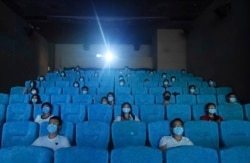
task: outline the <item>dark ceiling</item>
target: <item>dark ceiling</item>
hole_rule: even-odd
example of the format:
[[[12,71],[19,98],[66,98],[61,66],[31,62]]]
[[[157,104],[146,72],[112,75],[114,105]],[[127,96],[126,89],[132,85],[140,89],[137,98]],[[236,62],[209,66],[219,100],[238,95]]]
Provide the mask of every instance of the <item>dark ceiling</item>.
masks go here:
[[[56,43],[99,43],[103,42],[103,35],[107,42],[115,43],[151,44],[154,31],[158,28],[176,28],[187,29],[191,27],[193,20],[199,16],[205,8],[213,2],[213,0],[1,0],[15,12],[26,20],[31,26],[33,30],[36,30],[45,37],[48,41]]]

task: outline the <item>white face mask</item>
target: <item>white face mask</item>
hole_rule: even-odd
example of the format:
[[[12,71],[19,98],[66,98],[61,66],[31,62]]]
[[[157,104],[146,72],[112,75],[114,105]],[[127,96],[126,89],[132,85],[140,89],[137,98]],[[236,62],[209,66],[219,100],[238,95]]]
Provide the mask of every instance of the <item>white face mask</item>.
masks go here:
[[[120,86],[124,86],[124,82],[120,82]]]
[[[131,109],[129,107],[125,107],[121,109],[123,110],[122,111],[125,113],[129,113]]]
[[[191,88],[190,91],[190,93],[194,93],[195,91],[195,89]]]
[[[177,79],[174,78],[172,78],[171,81],[173,82]]]
[[[74,87],[78,87],[79,86],[76,82],[74,85]]]
[[[87,94],[87,91],[84,90],[83,92],[82,90],[83,94]]]
[[[36,90],[32,90],[31,92],[32,94],[36,94],[38,92]]]

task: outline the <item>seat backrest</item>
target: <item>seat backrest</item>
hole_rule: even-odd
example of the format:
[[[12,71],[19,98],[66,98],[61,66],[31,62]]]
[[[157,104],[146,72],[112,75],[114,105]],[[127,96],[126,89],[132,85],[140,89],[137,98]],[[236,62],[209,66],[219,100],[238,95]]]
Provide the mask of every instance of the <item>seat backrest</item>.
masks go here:
[[[164,136],[167,136],[171,135],[170,129],[170,125],[169,121],[164,121],[166,120],[162,121],[150,122],[148,125],[148,139],[151,147],[155,148],[159,148],[159,143],[160,139]]]
[[[6,121],[26,121],[31,120],[32,116],[32,105],[30,104],[19,103],[17,104],[9,104],[7,107],[6,117]]]
[[[189,138],[195,145],[212,148],[217,149],[219,149],[219,134],[218,125],[216,122],[206,121],[189,121],[185,123],[185,136]]]
[[[112,106],[108,105],[98,104],[91,104],[93,105],[88,105],[87,108],[87,117],[89,121],[100,121],[108,123],[112,123],[111,122],[113,118],[113,110]]]
[[[31,145],[33,142],[38,136],[38,128],[39,128],[37,123],[28,121],[17,121],[13,122],[6,122],[3,126],[1,143],[2,147],[7,147],[21,145]]]
[[[132,87],[131,91],[132,95],[141,94],[148,94],[148,88],[144,87]]]
[[[220,87],[216,88],[216,90],[218,95],[221,94],[225,94],[225,95],[233,91],[231,87]]]
[[[63,94],[74,95],[79,94],[79,88],[69,87],[64,87],[62,91],[63,91]]]
[[[71,122],[63,122],[62,125],[61,130],[60,128],[59,135],[61,135],[67,137],[70,142],[71,145],[74,145],[75,143],[75,125]],[[39,132],[39,136],[45,136],[49,134],[48,129],[47,131],[48,122],[44,122],[40,124]]]
[[[158,104],[155,104],[151,105],[141,105],[140,108],[140,117],[141,121],[145,122],[146,123],[157,121],[159,121],[164,120],[165,116],[165,110],[164,106],[159,104],[157,105]]]
[[[230,120],[232,121],[224,121],[220,122],[220,127],[221,145],[225,147],[228,147],[242,145],[250,145],[250,129],[249,131],[250,126],[250,122],[248,121],[234,120]]]
[[[51,97],[51,103],[53,104],[57,104],[70,103],[71,101],[71,95],[61,94],[56,94],[58,95],[52,94]]]
[[[0,161],[4,163],[12,163],[23,162],[41,163],[41,162],[52,163],[54,162],[54,152],[48,148],[35,146],[12,146],[14,147],[2,148],[0,151]]]
[[[170,162],[170,163],[174,162],[182,163],[193,162],[191,163],[197,162],[208,163],[215,162],[213,163],[218,163],[219,161],[218,155],[216,150],[215,149],[198,146],[178,146],[180,147],[170,148],[168,150],[164,151],[164,153],[163,157],[164,163]],[[184,155],[179,156],[175,156],[179,153],[183,153]]]
[[[161,94],[165,91],[165,88],[161,87],[153,87],[149,88],[149,93],[150,95]]]
[[[196,104],[192,105],[192,119],[195,120],[200,120],[200,117],[206,114],[205,109],[205,105],[207,104]]]
[[[26,88],[23,86],[14,86],[10,88],[10,94],[23,94]]]
[[[126,95],[122,94],[124,95],[116,95],[115,104],[120,105],[125,102],[129,102],[132,106],[134,103],[134,96],[132,95]]]
[[[243,120],[244,118],[243,113],[243,109],[242,105],[238,104],[220,104],[222,105],[218,105],[217,107],[219,115],[225,120]]]
[[[244,107],[245,119],[249,121],[250,121],[250,104],[245,104]]]
[[[162,163],[162,154],[160,150],[144,146],[135,146],[131,147],[126,147],[122,148],[114,149],[111,151],[110,162],[113,163],[141,163],[145,162],[150,163]]]
[[[188,105],[196,104],[196,96],[195,95],[183,94],[181,95],[177,95],[176,98],[176,104],[190,104]]]
[[[227,104],[226,98],[226,94],[218,94],[217,97],[217,103],[220,104]]]
[[[30,96],[29,94],[11,94],[9,97],[9,104],[24,103],[28,103]]]
[[[54,94],[61,94],[62,92],[62,88],[58,87],[46,87],[45,90],[45,94],[53,95]]]
[[[113,122],[111,128],[111,133],[114,146],[116,148],[128,146],[136,146],[145,145],[146,141],[146,125],[144,122],[130,121],[123,121],[121,122]]]
[[[4,93],[0,93],[0,104],[2,104],[7,105],[9,102],[9,94]]]
[[[190,121],[191,119],[191,109],[190,105],[184,104],[170,104],[166,106],[166,111],[165,111],[167,119],[167,120],[171,121],[176,118],[180,118],[181,119],[185,122],[186,121]]]
[[[215,104],[217,104],[217,102],[216,95],[208,94],[203,94],[201,95],[196,95],[197,103],[198,104],[210,103],[211,102]]]
[[[0,104],[0,125],[1,125],[5,122],[6,118],[6,105],[2,104]],[[1,128],[1,127],[0,126],[0,128]],[[0,135],[1,135],[1,134],[0,133]]]
[[[71,122],[76,123],[84,121],[86,118],[86,106],[83,104],[76,103],[72,104],[73,103],[69,103],[67,104],[61,104],[61,117],[64,122]]]
[[[135,101],[135,105],[139,105],[150,104],[155,104],[155,102],[154,95],[150,94],[145,94],[147,95],[134,95]]]
[[[171,94],[175,93],[178,94],[182,94],[182,87],[178,87],[175,86],[167,88],[167,91],[171,92]]]
[[[236,162],[241,163],[249,163],[250,159],[250,146],[234,146],[236,147],[224,148],[220,149],[219,154],[220,158],[220,162],[223,163],[235,162],[236,163]]]
[[[129,87],[123,86],[125,87],[116,87],[115,90],[115,94],[119,95],[118,94],[120,95],[125,94],[126,95],[130,95],[131,93],[131,88]]]
[[[54,87],[55,85],[55,81],[44,81],[42,82],[41,83],[41,87],[46,87],[44,88],[50,87]]]
[[[216,88],[210,87],[200,87],[200,94],[209,94],[216,95]]]
[[[86,104],[84,105],[92,104],[92,95],[88,94],[80,94],[78,95],[72,95],[72,103],[77,103]]]
[[[86,122],[78,123],[76,125],[76,145],[79,146],[92,147],[94,148],[107,149],[110,139],[110,125],[104,122],[98,121],[84,121]]]
[[[100,94],[105,94],[105,95],[110,92],[113,92],[114,90],[115,89],[111,86],[106,86],[98,88],[97,87],[97,92],[98,96]]]
[[[62,88],[67,87],[71,86],[70,85],[70,82],[68,81],[56,81],[55,86],[58,87]]]

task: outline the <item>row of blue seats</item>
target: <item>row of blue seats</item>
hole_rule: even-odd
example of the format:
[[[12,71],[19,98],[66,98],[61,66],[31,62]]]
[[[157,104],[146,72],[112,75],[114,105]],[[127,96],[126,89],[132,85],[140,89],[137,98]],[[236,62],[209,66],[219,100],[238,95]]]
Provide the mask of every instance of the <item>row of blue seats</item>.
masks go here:
[[[101,98],[107,95],[107,93],[90,95],[92,94],[89,94],[51,94],[47,93],[49,94],[39,94],[41,101],[45,102],[60,103],[74,103],[93,104],[97,104],[101,102]],[[220,94],[222,95],[215,95],[207,94],[197,95],[184,94],[180,95],[171,95],[170,98],[170,103],[173,104],[191,104],[189,105],[196,104],[201,104],[205,103],[212,102],[216,104],[224,104],[228,103],[227,98],[226,100],[226,95]],[[163,104],[164,98],[162,93],[158,94],[138,94],[134,95],[122,94],[116,94],[115,99],[115,103],[117,104],[121,104],[124,102],[128,102],[132,104],[138,105],[147,104]],[[12,94],[10,95],[6,94],[0,94],[0,104],[5,104],[5,105],[9,104],[20,103],[27,103],[31,100],[32,96],[31,94]]]
[[[16,163],[17,162],[28,162],[37,163],[41,162],[52,163],[72,163],[70,162],[79,163],[146,163],[170,163],[174,162],[179,163],[185,163],[189,162],[198,163],[202,162],[203,163],[230,163],[246,163],[250,162],[250,146],[237,146],[225,149],[221,149],[217,151],[213,149],[197,146],[183,146],[169,149],[165,151],[163,155],[160,150],[144,146],[134,146],[121,148],[117,149],[113,149],[110,153],[106,150],[102,149],[91,148],[85,147],[74,147],[64,148],[57,150],[54,154],[54,152],[46,148],[31,146],[17,146],[13,147],[0,149],[0,162]]]
[[[85,146],[104,149],[113,148],[119,148],[132,145],[135,146],[146,145],[158,149],[159,140],[164,136],[171,136],[170,121],[158,121],[147,124],[143,122],[130,121],[114,122],[111,125],[100,121],[85,121],[74,124],[70,122],[63,122],[62,128],[59,134],[67,137],[73,146]],[[246,145],[250,146],[250,121],[230,120],[232,121],[223,121],[219,123],[208,121],[188,121],[184,123],[184,135],[190,139],[195,145],[216,149],[241,145]],[[48,135],[47,127],[48,123],[46,122],[39,124],[29,121],[19,121],[15,122],[5,122],[3,125],[1,143],[2,148],[19,145],[31,145],[34,140],[39,136],[44,136]]]
[[[143,122],[148,123],[161,120],[172,120],[177,117],[181,118],[183,121],[200,120],[200,117],[206,114],[205,109],[205,104],[196,104],[191,106],[184,104],[170,104],[166,106],[154,104],[155,105],[132,105],[133,113],[135,115]],[[62,120],[65,121],[77,123],[87,120],[96,120],[108,123],[111,123],[115,118],[121,114],[121,105],[116,105],[113,107],[109,105],[97,104],[86,105],[80,104],[53,104],[52,114],[57,116],[61,116]],[[11,121],[24,121],[31,120],[35,119],[37,115],[41,115],[42,113],[41,104],[37,104],[33,108],[31,104],[10,104],[6,107],[5,105],[0,104],[0,122]],[[217,113],[225,120],[250,120],[250,103],[243,106],[239,104],[226,104],[222,105],[217,105]]]

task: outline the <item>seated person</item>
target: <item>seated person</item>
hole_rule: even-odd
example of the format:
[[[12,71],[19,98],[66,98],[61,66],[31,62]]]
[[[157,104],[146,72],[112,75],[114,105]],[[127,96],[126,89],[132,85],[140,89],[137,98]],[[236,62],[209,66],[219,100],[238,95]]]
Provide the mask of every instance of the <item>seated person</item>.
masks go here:
[[[84,76],[80,76],[79,78],[79,82],[84,82],[85,80]]]
[[[83,86],[82,89],[82,93],[84,94],[88,94],[88,87],[87,86]]]
[[[66,72],[65,71],[61,71],[60,74],[61,79],[64,80],[66,77]]]
[[[36,104],[41,104],[42,102],[40,96],[41,95],[35,94],[34,93],[31,97],[30,102],[29,100],[29,104],[35,105]]]
[[[193,144],[188,138],[183,136],[184,129],[184,125],[183,121],[179,118],[175,118],[177,119],[172,120],[170,124],[172,135],[170,136],[163,136],[160,140],[159,144],[159,148],[163,151],[169,148],[180,146],[189,145],[193,145]]]
[[[196,90],[196,86],[194,85],[190,85],[189,88],[189,94],[193,95],[197,95]]]
[[[132,111],[132,107],[130,103],[126,102],[124,102],[121,106],[121,115],[117,117],[116,117],[114,121],[124,121],[128,120],[133,121],[140,121],[140,119],[136,116],[134,115]]]
[[[167,74],[166,73],[162,73],[161,76],[163,79],[167,78]]]
[[[41,83],[42,82],[46,80],[45,76],[42,75],[38,77],[38,79]]]
[[[74,81],[73,84],[74,89],[75,88],[79,88],[80,86],[79,82],[78,81]]]
[[[211,79],[209,79],[208,82],[208,86],[211,87],[216,87],[216,82]]]
[[[170,104],[171,93],[169,91],[165,91],[163,94],[163,98],[164,102],[163,100],[163,105],[167,105]]]
[[[32,87],[30,91],[31,96],[32,95],[37,94],[39,94],[39,92],[38,88],[34,87]]]
[[[101,98],[101,104],[108,104],[108,98],[105,96]]]
[[[110,92],[107,94],[108,104],[113,106],[115,103],[115,96],[113,92]]]
[[[37,82],[35,80],[31,80],[29,83],[29,86],[24,88],[23,93],[24,94],[31,93],[31,91],[33,88],[37,88]]]
[[[168,79],[164,79],[163,82],[163,86],[161,87],[166,88],[170,87],[169,80]]]
[[[207,105],[206,103],[205,109],[206,115],[201,116],[200,119],[200,120],[213,121],[218,122],[223,121],[223,118],[220,116],[216,114],[216,105],[213,103],[208,103]]]
[[[58,149],[63,148],[70,147],[70,144],[68,138],[63,136],[59,135],[59,132],[62,126],[62,122],[61,118],[57,116],[54,116],[49,119],[49,123],[47,129],[49,133],[47,136],[42,136],[37,138],[32,144],[32,145],[36,146],[40,146],[50,148],[54,151],[55,151]]]
[[[121,87],[125,86],[125,80],[124,79],[120,79],[119,82],[119,86]]]
[[[171,76],[170,80],[171,82],[175,82],[176,81],[176,77],[175,76]]]
[[[40,124],[44,122],[48,122],[51,117],[53,117],[52,113],[51,115],[52,111],[53,108],[51,104],[52,103],[46,102],[41,105],[42,114],[36,116],[35,121],[36,122]]]
[[[233,92],[231,92],[227,94],[226,99],[227,103],[230,104],[238,104],[238,101],[235,93]]]

